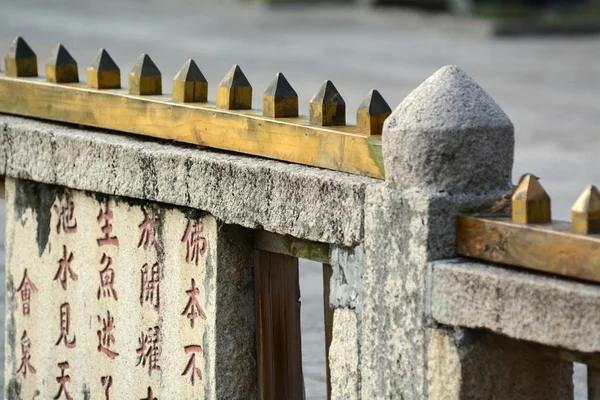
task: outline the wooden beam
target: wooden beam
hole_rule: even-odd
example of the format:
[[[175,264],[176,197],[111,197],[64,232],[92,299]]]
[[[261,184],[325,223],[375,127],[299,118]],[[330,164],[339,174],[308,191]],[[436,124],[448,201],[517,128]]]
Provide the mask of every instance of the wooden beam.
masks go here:
[[[226,110],[216,108],[214,103],[182,103],[173,101],[170,95],[136,96],[123,89],[100,90],[87,87],[85,83],[57,84],[47,82],[42,78],[13,78],[0,74],[0,112],[143,135],[258,156],[382,179],[384,174],[381,146],[381,136],[369,136],[359,133],[356,126],[321,127],[309,125],[307,117],[289,118],[271,118],[263,116],[261,110]]]
[[[546,224],[536,224],[524,225],[512,222],[509,218],[478,218],[470,216],[459,216],[457,223],[457,253],[463,256],[576,278],[591,281],[600,282],[600,235],[586,235],[571,232],[571,223],[557,221]]]
[[[300,318],[300,297],[298,263],[298,258],[259,250],[255,250],[254,255],[257,340],[259,391],[261,400],[277,400],[281,399],[302,400],[304,394],[302,364]]]
[[[287,235],[282,235],[257,229],[253,234],[253,245],[254,249],[306,259],[321,263],[329,263],[329,250],[330,246],[327,244],[300,239]]]

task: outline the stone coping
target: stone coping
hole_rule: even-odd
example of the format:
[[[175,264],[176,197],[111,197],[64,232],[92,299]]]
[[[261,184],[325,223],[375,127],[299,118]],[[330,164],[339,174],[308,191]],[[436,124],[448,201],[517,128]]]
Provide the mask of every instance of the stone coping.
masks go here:
[[[371,184],[384,184],[380,180],[260,158],[227,153],[115,133],[92,130],[4,115],[0,115],[0,174],[49,184],[194,208],[209,212],[225,223],[260,229],[314,241],[354,247],[363,240],[364,189]]]
[[[428,307],[431,317],[440,324],[485,329],[514,338],[585,353],[600,352],[600,285],[557,278],[552,276],[501,267],[465,260],[447,260],[430,263]]]

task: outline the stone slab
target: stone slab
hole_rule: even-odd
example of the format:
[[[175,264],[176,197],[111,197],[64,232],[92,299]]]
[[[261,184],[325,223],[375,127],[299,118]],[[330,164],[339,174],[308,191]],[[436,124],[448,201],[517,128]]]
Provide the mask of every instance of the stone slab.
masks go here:
[[[207,211],[225,223],[260,229],[314,241],[352,246],[362,242],[364,191],[369,184],[383,184],[379,180],[326,170],[253,157],[232,154],[114,133],[79,129],[62,125],[0,115],[0,174],[56,185],[195,208]]]
[[[514,338],[579,352],[590,353],[600,351],[600,286],[593,284],[555,278],[556,277],[462,260],[430,262],[430,280],[429,311],[432,318],[440,324],[485,329]]]
[[[143,398],[173,399],[254,399],[257,395],[251,237],[244,229],[225,225],[206,213],[67,189],[59,187],[7,178],[7,258],[5,395],[6,399],[57,398],[98,398]]]

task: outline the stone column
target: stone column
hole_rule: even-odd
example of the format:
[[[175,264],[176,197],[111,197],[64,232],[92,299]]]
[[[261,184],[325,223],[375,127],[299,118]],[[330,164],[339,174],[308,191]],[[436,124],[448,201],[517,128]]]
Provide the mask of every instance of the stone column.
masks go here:
[[[386,183],[367,188],[365,211],[365,265],[363,275],[362,341],[360,370],[362,399],[411,399],[498,398],[491,390],[474,397],[463,390],[468,379],[476,376],[485,389],[495,387],[486,383],[509,380],[505,369],[478,371],[479,362],[468,362],[460,356],[464,349],[460,341],[444,340],[442,345],[439,338],[444,333],[426,319],[427,262],[455,256],[455,227],[457,214],[487,207],[510,187],[514,146],[514,131],[512,123],[502,110],[473,80],[457,67],[447,66],[438,71],[416,89],[399,105],[386,122],[383,134],[383,148],[386,176]],[[539,358],[549,373],[544,381],[547,391],[538,393],[539,381],[527,379],[540,365],[532,360],[510,369],[511,379],[518,383],[503,389],[504,398],[546,399],[559,397],[571,383],[562,378],[571,372],[571,364]],[[475,356],[484,364],[487,357],[494,357],[494,366],[513,361],[508,352],[499,351],[495,342],[483,345]],[[438,366],[450,357],[460,366],[449,370]]]
[[[219,399],[256,399],[257,392],[251,239],[246,229],[223,224],[211,215],[195,210],[80,191],[28,181],[6,178],[7,215],[6,234],[6,327],[5,399],[85,398],[179,399],[196,398]]]

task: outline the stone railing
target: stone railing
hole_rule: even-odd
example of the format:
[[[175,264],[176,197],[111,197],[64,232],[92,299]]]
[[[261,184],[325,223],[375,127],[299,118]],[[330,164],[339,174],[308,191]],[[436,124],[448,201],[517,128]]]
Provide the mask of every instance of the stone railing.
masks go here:
[[[229,109],[248,101],[247,89],[228,88],[226,78],[218,90],[216,105],[181,102],[188,93],[200,93],[193,100],[206,101],[204,87],[182,83],[181,97],[159,98],[144,91],[160,87],[155,74],[148,84],[137,80],[146,60],[132,72],[130,91],[138,87],[140,94],[73,83],[47,83],[38,78],[14,76],[38,68],[30,53],[22,49],[7,56],[7,76],[0,76],[0,112],[109,129],[113,131],[91,130],[5,115],[0,116],[0,174],[5,176],[7,209],[6,398],[261,399],[302,399],[303,391],[299,306],[298,257],[323,263],[328,392],[332,399],[572,399],[572,360],[595,366],[600,344],[600,289],[596,284],[460,258],[456,254],[539,269],[539,258],[522,263],[524,250],[505,252],[515,241],[498,239],[495,224],[515,232],[540,230],[481,213],[510,190],[514,145],[513,125],[497,104],[457,66],[444,67],[419,86],[385,120],[382,133],[341,125],[344,106],[315,95],[309,118]],[[578,251],[560,251],[564,265],[594,265],[594,243],[585,243],[593,254],[584,260]],[[114,130],[202,145],[204,149],[121,134]],[[72,76],[72,65],[60,71],[50,62],[48,77]],[[366,120],[376,122],[384,107],[366,107]],[[278,105],[294,115],[294,95]],[[597,240],[593,235],[569,234],[578,243]],[[525,215],[532,204],[538,207],[541,199],[525,196]],[[595,395],[595,368],[590,371],[590,397]],[[116,81],[93,73],[90,82]],[[479,222],[478,237],[467,222]],[[572,272],[565,275],[595,280]]]

